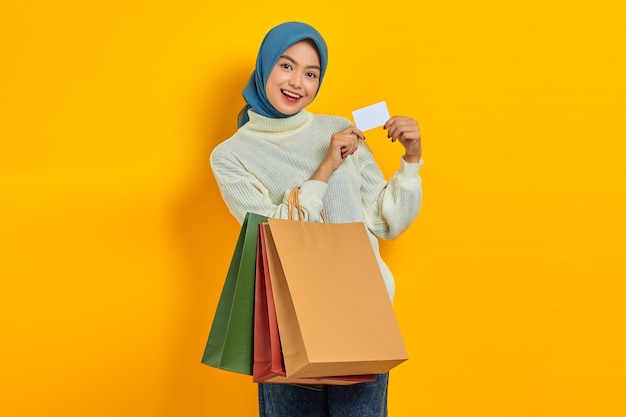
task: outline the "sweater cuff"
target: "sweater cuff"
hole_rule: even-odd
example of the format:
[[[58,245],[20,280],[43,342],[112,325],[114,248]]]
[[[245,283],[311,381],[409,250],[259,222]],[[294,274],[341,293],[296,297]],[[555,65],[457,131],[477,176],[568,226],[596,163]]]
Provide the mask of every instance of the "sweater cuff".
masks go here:
[[[324,182],[315,180],[306,180],[302,185],[300,189],[300,194],[301,198],[317,202],[321,205],[326,192],[328,187],[328,184]]]
[[[415,183],[420,183],[421,181],[419,175],[420,170],[424,162],[421,158],[419,163],[410,163],[406,161],[402,158],[400,158],[401,162],[401,166],[396,173],[397,179],[402,182]]]
[[[301,202],[306,202],[306,205],[310,208],[311,214],[315,213],[316,216],[323,211],[323,199],[328,188],[328,184],[324,182],[315,180],[306,180],[300,188],[300,198]]]

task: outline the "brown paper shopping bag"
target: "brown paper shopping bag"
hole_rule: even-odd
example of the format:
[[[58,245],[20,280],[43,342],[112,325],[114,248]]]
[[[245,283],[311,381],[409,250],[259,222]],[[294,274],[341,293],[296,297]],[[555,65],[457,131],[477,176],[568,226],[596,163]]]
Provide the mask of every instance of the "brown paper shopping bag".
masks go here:
[[[283,360],[278,326],[272,289],[271,285],[267,260],[263,225],[259,225],[259,242],[257,246],[257,260],[255,290],[254,349],[253,382],[298,384],[303,385],[348,385],[363,382],[369,382],[375,380],[375,375],[366,375],[308,378],[287,377]]]
[[[330,224],[268,218],[267,226],[263,224],[269,269],[287,377],[317,377],[384,373],[408,359],[406,348],[370,241],[363,223]],[[298,209],[297,197],[292,194],[293,206]]]

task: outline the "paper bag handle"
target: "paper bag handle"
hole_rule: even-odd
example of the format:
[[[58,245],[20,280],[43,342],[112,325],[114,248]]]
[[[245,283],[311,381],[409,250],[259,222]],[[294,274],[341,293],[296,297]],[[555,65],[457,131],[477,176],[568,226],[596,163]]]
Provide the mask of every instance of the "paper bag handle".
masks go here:
[[[299,221],[304,221],[304,210],[301,206],[299,200],[299,195],[300,187],[296,186],[291,189],[288,199],[288,220],[295,220],[295,215],[297,212]],[[327,223],[327,220],[323,212],[320,213],[322,219],[324,223]]]

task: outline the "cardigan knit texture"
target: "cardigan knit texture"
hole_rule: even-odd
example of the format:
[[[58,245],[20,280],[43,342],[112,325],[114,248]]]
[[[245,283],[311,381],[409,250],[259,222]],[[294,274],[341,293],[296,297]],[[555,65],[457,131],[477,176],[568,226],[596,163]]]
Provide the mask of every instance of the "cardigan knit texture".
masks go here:
[[[306,221],[322,221],[322,211],[329,223],[363,222],[367,229],[389,296],[393,300],[395,285],[392,274],[380,255],[378,239],[394,239],[407,229],[415,219],[421,207],[422,187],[419,172],[423,162],[412,164],[400,158],[400,167],[387,182],[365,141],[360,141],[357,151],[348,157],[332,175],[328,183],[309,179],[326,156],[332,134],[352,126],[349,120],[340,116],[316,115],[305,110],[287,118],[268,118],[249,110],[249,120],[231,137],[218,145],[211,154],[210,160],[212,169],[222,196],[228,208],[241,225],[247,212],[275,218],[288,218],[287,200],[290,190],[296,186],[300,187],[299,199]]]

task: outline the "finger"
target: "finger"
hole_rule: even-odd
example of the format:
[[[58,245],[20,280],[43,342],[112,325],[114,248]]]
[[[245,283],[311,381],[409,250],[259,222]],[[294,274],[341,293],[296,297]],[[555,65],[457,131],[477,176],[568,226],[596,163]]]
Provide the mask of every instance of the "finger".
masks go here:
[[[391,138],[406,140],[419,140],[421,139],[421,135],[419,131],[406,131],[398,130],[390,135],[390,139]]]
[[[345,143],[342,147],[342,152],[344,152],[349,155],[353,154],[356,150],[358,147],[358,143],[356,139],[352,138],[351,139],[351,140]]]
[[[398,138],[402,137],[404,139],[418,139],[420,136],[419,126],[415,120],[410,119],[406,120],[402,120],[398,119],[389,125],[388,138]]]
[[[346,147],[342,147],[344,148],[341,148],[341,155],[344,160],[347,156],[348,156],[353,154],[354,152],[355,151],[350,148]]]
[[[351,126],[347,128],[338,133],[344,135],[352,135],[358,138],[363,138],[363,134],[359,129],[354,126]]]
[[[404,116],[392,116],[385,124],[383,127],[384,129],[388,129],[390,128],[399,121],[403,120],[408,118]]]
[[[348,134],[343,137],[335,142],[335,146],[340,149],[341,149],[342,155],[350,155],[354,153],[358,147],[358,139],[352,134]]]
[[[404,116],[393,116],[385,123],[384,128],[386,129],[390,129],[395,126],[401,126],[399,125],[409,126],[411,125],[418,126],[418,125],[417,121],[410,117]]]
[[[335,134],[332,136],[331,141],[336,144],[342,146],[344,146],[348,144],[356,143],[358,139],[357,139],[355,134],[354,134],[349,131],[345,132],[343,132]]]
[[[354,142],[344,148],[347,155],[351,155],[355,153],[357,151],[358,147],[358,141],[355,140]]]
[[[390,129],[397,128],[401,128],[404,130],[415,130],[419,128],[419,124],[416,120],[409,118],[399,117],[390,121],[387,126]]]
[[[356,136],[356,138],[361,140],[365,140],[365,137],[362,131],[355,127],[351,127],[353,128],[350,128],[350,133]]]

